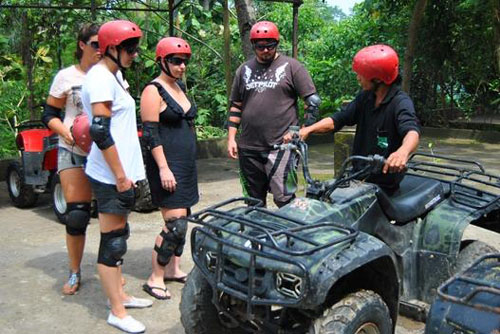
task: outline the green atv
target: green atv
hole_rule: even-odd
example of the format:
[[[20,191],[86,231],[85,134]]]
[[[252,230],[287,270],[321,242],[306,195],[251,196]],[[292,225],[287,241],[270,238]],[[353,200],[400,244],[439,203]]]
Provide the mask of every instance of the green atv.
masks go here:
[[[307,159],[307,144],[296,138],[280,148],[295,150],[301,158],[304,177],[307,182],[306,195],[275,211],[263,208],[259,200],[248,198],[234,198],[208,208],[190,216],[188,220],[200,225],[192,230],[191,239],[192,254],[195,265],[183,289],[180,307],[182,323],[187,334],[216,333],[288,333],[383,334],[394,333],[397,316],[401,312],[423,320],[440,284],[457,272],[468,267],[482,254],[494,251],[492,247],[475,240],[462,240],[464,230],[470,223],[495,231],[500,231],[500,177],[488,174],[479,163],[420,153],[412,155],[408,165],[408,171],[397,192],[389,196],[374,184],[360,181],[372,173],[379,173],[385,161],[381,156],[352,156],[345,161],[337,179],[319,181],[311,179]]]

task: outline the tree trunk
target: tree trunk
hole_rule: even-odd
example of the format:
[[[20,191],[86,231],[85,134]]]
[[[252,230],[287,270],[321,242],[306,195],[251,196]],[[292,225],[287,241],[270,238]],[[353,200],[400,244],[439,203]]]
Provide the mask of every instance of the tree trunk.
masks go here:
[[[250,32],[252,25],[256,22],[255,11],[253,0],[235,0],[235,5],[238,19],[238,23],[242,48],[243,53],[247,59],[251,58],[254,55],[252,46],[250,40]]]
[[[226,95],[229,100],[231,90],[232,78],[231,69],[231,65],[230,42],[231,44],[230,35],[229,12],[228,5],[228,0],[224,0],[223,3],[224,11],[223,15],[224,31],[223,35],[224,37],[224,60],[226,91]]]
[[[23,63],[26,68],[27,76],[27,90],[28,88],[27,102],[28,108],[30,112],[30,120],[34,120],[38,118],[35,112],[34,103],[33,71],[34,62],[33,61],[33,56],[31,51],[32,47],[32,33],[30,27],[29,17],[27,12],[23,11],[21,15],[22,28],[21,33],[22,33],[21,40],[21,50]]]
[[[202,0],[202,6],[205,11],[209,11],[211,9],[210,6],[210,0]]]
[[[409,26],[407,47],[405,51],[404,57],[403,80],[402,87],[409,95],[410,91],[412,71],[412,66],[417,38],[418,32],[418,28],[423,17],[428,0],[417,0],[413,12],[411,21]]]
[[[496,62],[495,66],[496,66],[497,73],[500,77],[500,2],[497,0],[492,0],[493,7],[494,21],[494,45],[496,58]]]

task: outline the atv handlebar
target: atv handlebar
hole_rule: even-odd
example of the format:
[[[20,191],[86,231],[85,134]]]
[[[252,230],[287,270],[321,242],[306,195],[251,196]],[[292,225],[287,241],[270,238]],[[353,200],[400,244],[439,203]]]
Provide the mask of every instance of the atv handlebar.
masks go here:
[[[302,161],[302,168],[304,177],[308,186],[306,192],[314,196],[320,197],[324,194],[328,194],[336,188],[354,179],[365,177],[371,174],[380,174],[387,160],[383,156],[377,155],[363,156],[357,155],[351,156],[345,160],[338,175],[340,176],[332,183],[332,181],[326,182],[321,182],[313,179],[310,174],[308,162],[308,146],[299,136],[299,126],[293,126],[289,128],[292,134],[292,138],[290,142],[276,145],[273,146],[273,149],[282,150],[288,150],[295,151],[299,156]],[[356,169],[352,171],[347,167],[356,165]]]

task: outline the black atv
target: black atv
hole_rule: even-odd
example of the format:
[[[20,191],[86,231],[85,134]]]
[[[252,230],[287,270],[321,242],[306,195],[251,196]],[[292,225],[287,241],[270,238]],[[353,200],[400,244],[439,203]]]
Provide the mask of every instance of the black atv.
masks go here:
[[[458,274],[439,287],[437,297],[430,310],[426,325],[425,334],[496,334],[500,333],[500,253],[495,254],[488,254],[481,258],[465,271]]]
[[[258,200],[247,198],[234,198],[208,208],[187,218],[200,226],[193,228],[191,236],[192,255],[195,265],[183,289],[180,307],[182,323],[187,333],[288,333],[383,334],[394,333],[397,316],[400,311],[423,320],[440,284],[457,272],[469,266],[480,255],[494,251],[492,247],[475,240],[462,240],[463,231],[470,223],[499,232],[500,204],[500,177],[486,173],[483,167],[475,162],[419,153],[411,157],[408,171],[397,192],[389,196],[377,186],[362,180],[372,173],[380,173],[385,160],[379,156],[352,156],[345,161],[337,179],[319,181],[311,179],[307,161],[307,144],[297,139],[280,148],[294,150],[301,156],[304,177],[307,182],[306,197],[294,199],[291,203],[275,211],[263,208]]]

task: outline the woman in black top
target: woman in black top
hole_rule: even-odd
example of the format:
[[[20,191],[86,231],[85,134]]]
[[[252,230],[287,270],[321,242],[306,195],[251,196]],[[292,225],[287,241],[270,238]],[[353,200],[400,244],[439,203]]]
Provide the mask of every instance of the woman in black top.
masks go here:
[[[144,139],[148,149],[146,160],[146,171],[151,190],[153,203],[160,208],[165,225],[156,240],[152,256],[152,273],[142,289],[157,299],[169,299],[170,295],[163,281],[185,282],[186,274],[180,270],[179,265],[184,244],[187,227],[187,221],[181,218],[186,216],[199,199],[197,183],[196,159],[196,136],[194,128],[194,119],[196,115],[196,106],[190,102],[185,93],[185,87],[181,80],[191,54],[190,46],[186,41],[175,37],[161,39],[156,48],[156,59],[161,69],[161,74],[146,86],[141,97],[141,116],[143,123]]]

